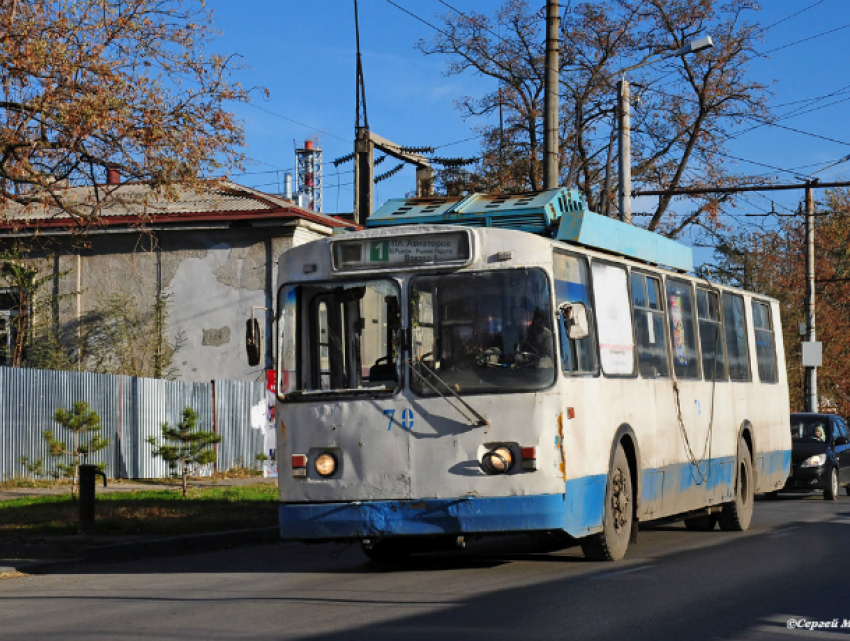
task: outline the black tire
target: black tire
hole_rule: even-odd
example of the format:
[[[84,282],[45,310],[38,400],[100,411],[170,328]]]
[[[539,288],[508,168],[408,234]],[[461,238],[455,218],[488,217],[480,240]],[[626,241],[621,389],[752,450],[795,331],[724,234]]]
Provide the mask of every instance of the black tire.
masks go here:
[[[714,530],[718,520],[717,514],[706,514],[704,515],[687,518],[684,521],[686,529],[690,531],[710,531]]]
[[[722,531],[746,531],[751,523],[753,511],[754,497],[754,481],[751,456],[749,449],[742,437],[738,442],[737,461],[735,483],[735,497],[733,501],[724,505],[723,509],[719,516],[718,521]]]
[[[845,492],[849,497],[850,495],[850,486],[845,486]]]
[[[837,500],[839,492],[838,470],[836,467],[832,467],[830,474],[830,482],[828,487],[823,491],[823,498],[827,500]]]
[[[581,542],[582,551],[588,560],[597,561],[614,561],[622,559],[626,554],[631,534],[633,515],[634,495],[629,464],[622,446],[618,444],[606,485],[602,532],[584,538]]]

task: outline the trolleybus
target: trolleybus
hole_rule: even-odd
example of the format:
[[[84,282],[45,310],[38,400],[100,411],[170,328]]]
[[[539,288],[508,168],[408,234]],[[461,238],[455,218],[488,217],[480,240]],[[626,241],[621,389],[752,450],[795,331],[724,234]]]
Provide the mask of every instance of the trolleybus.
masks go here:
[[[679,514],[689,529],[746,530],[752,517],[754,493],[781,489],[790,470],[789,402],[778,301],[692,276],[690,249],[652,233],[591,213],[575,190],[557,189],[534,194],[393,200],[373,214],[364,230],[316,241],[287,251],[280,259],[276,341],[278,454],[281,537],[299,541],[361,541],[371,558],[386,557],[490,534],[558,531],[578,540],[586,556],[600,561],[622,559],[641,522]]]

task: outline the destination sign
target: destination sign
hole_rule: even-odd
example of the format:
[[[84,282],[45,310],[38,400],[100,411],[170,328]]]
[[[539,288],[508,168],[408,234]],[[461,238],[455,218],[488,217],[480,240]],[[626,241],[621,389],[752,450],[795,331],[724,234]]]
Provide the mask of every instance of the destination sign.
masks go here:
[[[410,236],[404,236],[335,241],[333,251],[335,270],[378,268],[410,265],[410,266],[466,263],[470,257],[469,238],[467,232],[451,232],[446,233]]]

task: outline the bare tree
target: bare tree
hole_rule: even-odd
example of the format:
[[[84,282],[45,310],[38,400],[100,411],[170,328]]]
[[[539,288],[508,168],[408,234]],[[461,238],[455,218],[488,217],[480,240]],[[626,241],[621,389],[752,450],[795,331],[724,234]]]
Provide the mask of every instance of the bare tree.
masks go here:
[[[659,61],[629,75],[636,87],[633,151],[635,184],[671,189],[687,185],[728,184],[753,178],[732,173],[723,150],[729,126],[747,120],[766,121],[765,87],[747,78],[746,69],[759,28],[744,19],[758,4],[749,0],[597,0],[567,2],[562,22],[561,71],[561,183],[581,190],[589,204],[604,212],[608,209],[615,180],[612,169],[616,94],[614,87],[617,72],[651,60]],[[543,66],[542,10],[531,10],[526,0],[507,0],[492,20],[483,15],[451,13],[443,17],[444,31],[429,42],[419,41],[418,46],[424,53],[448,55],[447,74],[478,73],[496,79],[496,89],[480,98],[464,97],[457,104],[464,117],[486,116],[490,121],[481,127],[482,151],[479,169],[487,184],[498,190],[538,189],[541,182],[540,146],[542,122]],[[646,226],[675,237],[692,224],[716,226],[720,202],[706,197],[681,218],[672,214],[670,197],[660,199]],[[696,57],[664,57],[687,43],[709,33],[715,39],[715,48]]]
[[[210,13],[197,0],[63,0],[30,2],[0,0],[0,206],[7,214],[17,207],[43,203],[84,224],[96,219],[115,188],[103,187],[105,173],[112,168],[127,178],[165,187],[178,181],[191,182],[224,164],[239,163],[242,127],[224,107],[228,101],[247,101],[247,93],[229,78],[228,60],[205,52],[204,47],[212,35]],[[67,186],[94,185],[94,196],[86,200],[68,194]]]

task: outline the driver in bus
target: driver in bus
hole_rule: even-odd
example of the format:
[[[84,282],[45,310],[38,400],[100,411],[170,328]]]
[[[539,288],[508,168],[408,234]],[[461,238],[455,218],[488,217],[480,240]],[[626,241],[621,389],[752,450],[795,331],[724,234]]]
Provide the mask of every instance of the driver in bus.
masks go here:
[[[516,351],[520,354],[530,354],[537,359],[552,358],[553,334],[547,326],[547,321],[544,313],[538,308],[532,313],[528,299],[523,299],[521,303],[516,305],[512,310],[512,320],[518,335]]]

